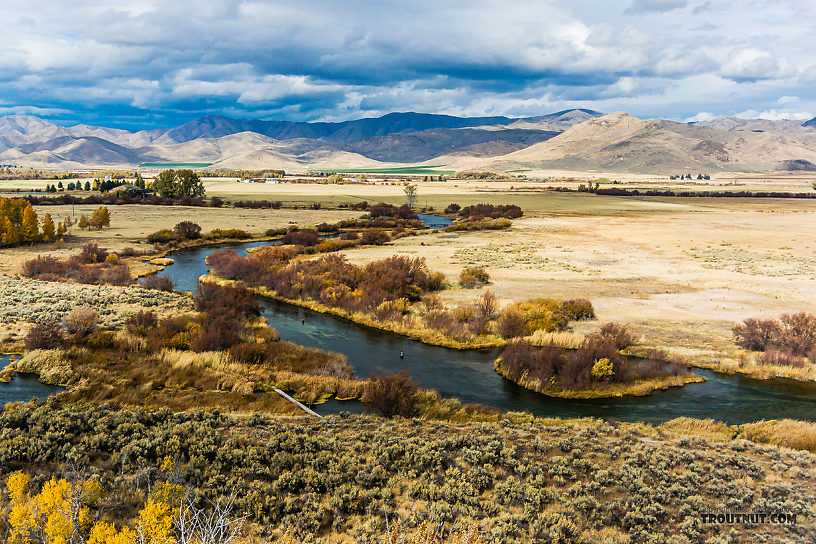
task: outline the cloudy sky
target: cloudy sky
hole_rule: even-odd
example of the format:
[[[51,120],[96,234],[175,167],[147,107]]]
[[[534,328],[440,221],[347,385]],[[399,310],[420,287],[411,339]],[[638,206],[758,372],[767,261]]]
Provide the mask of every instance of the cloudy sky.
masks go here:
[[[816,0],[572,0],[568,3],[544,0],[417,0],[398,2],[378,0],[194,0],[75,0],[3,0],[3,31],[0,35],[0,115],[29,112],[67,125],[78,122],[135,128],[175,125],[210,113],[266,119],[339,120],[374,116],[396,110],[467,115],[532,116],[576,106],[608,112],[623,110],[638,116],[690,120],[726,115],[771,118],[810,118],[816,115]]]

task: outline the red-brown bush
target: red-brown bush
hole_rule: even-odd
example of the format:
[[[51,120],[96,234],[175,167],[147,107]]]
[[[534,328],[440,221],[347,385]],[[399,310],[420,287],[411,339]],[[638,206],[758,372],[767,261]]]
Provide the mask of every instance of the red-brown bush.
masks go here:
[[[314,246],[320,241],[320,237],[317,231],[310,229],[303,229],[299,230],[291,230],[284,235],[280,241],[284,244],[288,244],[306,246]]]
[[[62,345],[64,340],[61,327],[56,321],[48,321],[46,322],[37,324],[32,327],[27,334],[25,340],[25,346],[26,350],[44,349],[54,349]]]
[[[410,417],[414,414],[419,391],[419,387],[414,383],[406,371],[395,375],[381,376],[372,375],[366,387],[362,400],[368,406],[384,417],[391,418],[395,416]]]
[[[139,285],[144,288],[167,292],[172,291],[176,285],[168,275],[151,274],[140,279],[139,281]]]

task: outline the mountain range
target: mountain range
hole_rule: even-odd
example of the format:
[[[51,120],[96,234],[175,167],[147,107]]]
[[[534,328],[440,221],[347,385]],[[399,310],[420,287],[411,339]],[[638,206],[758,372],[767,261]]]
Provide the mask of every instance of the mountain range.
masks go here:
[[[816,118],[807,122],[754,120],[726,117],[698,123],[683,123],[660,119],[640,119],[622,112],[606,114],[586,109],[573,109],[535,117],[462,117],[407,112],[336,123],[250,120],[211,115],[171,128],[132,132],[120,129],[82,125],[64,127],[34,116],[18,115],[0,117],[0,164],[69,169],[109,167],[130,168],[147,163],[207,163],[220,168],[281,168],[289,170],[365,168],[425,164],[453,170],[477,168],[499,170],[555,170],[647,173],[704,172],[758,172],[788,170],[816,170]]]

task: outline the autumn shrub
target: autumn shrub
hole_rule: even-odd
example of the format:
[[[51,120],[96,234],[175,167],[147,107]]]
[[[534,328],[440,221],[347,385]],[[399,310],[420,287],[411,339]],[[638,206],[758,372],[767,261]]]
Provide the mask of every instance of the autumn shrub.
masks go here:
[[[142,288],[156,290],[166,292],[172,292],[176,285],[168,275],[152,274],[139,279],[138,283]]]
[[[461,271],[459,276],[460,284],[465,288],[473,288],[488,284],[490,280],[490,276],[484,268],[480,267],[466,267]]]
[[[381,203],[369,206],[369,216],[373,219],[383,217],[405,219],[417,219],[418,216],[408,205],[404,204],[398,207],[394,205],[386,203]]]
[[[153,244],[164,244],[176,241],[178,240],[178,236],[170,229],[159,229],[161,230],[152,233],[147,236],[147,242]]]
[[[56,279],[63,277],[65,275],[66,267],[65,263],[53,257],[40,255],[35,258],[24,261],[22,269],[22,275],[29,278]]]
[[[581,298],[562,301],[560,309],[569,320],[573,321],[589,319],[593,319],[595,316],[594,308],[589,300]]]
[[[360,239],[360,236],[358,232],[354,231],[347,231],[349,232],[345,232],[340,236],[341,240],[355,241]]]
[[[365,404],[384,417],[391,418],[395,416],[410,417],[414,414],[419,391],[419,387],[414,383],[407,372],[402,372],[394,375],[380,376],[372,375],[367,385],[362,399]]]
[[[444,209],[444,213],[447,214],[458,214],[461,209],[460,205],[456,203],[451,203]]]
[[[747,319],[741,324],[735,325],[732,329],[737,345],[752,351],[764,351],[772,348],[777,351],[786,352],[798,356],[804,356],[816,349],[816,315],[801,312],[794,314],[784,314],[778,320],[767,320]]]
[[[63,327],[68,334],[74,335],[80,337],[84,337],[95,331],[97,326],[97,312],[89,308],[76,308],[64,316],[61,322]]]
[[[147,335],[148,331],[158,326],[158,320],[156,315],[154,312],[147,310],[140,310],[128,318],[125,323],[128,330],[132,333],[141,336]]]
[[[190,349],[196,352],[228,350],[240,341],[240,337],[238,330],[242,329],[243,325],[240,319],[233,314],[228,312],[224,313],[220,313],[214,316],[207,316],[199,332],[190,338]]]
[[[241,316],[260,316],[261,308],[251,291],[244,284],[221,285],[211,282],[198,281],[197,289],[193,299],[196,309],[213,317],[226,315]]]
[[[339,226],[336,224],[329,224],[325,222],[316,225],[315,229],[320,233],[335,233],[339,231]]]
[[[786,351],[779,351],[773,348],[769,348],[760,354],[757,360],[758,363],[763,365],[786,366],[796,368],[804,368],[807,363],[803,357]]]
[[[508,308],[501,312],[496,324],[497,331],[499,335],[506,339],[510,339],[525,335],[527,331],[526,321],[523,315],[518,311],[512,308]]]
[[[240,280],[252,285],[260,285],[268,275],[268,266],[262,258],[264,254],[260,256],[254,256],[246,257],[238,255],[235,250],[227,249],[212,253],[207,257],[206,262],[212,269],[215,275],[222,278],[234,280]]]
[[[112,266],[103,269],[100,278],[101,282],[113,285],[124,286],[133,283],[133,280],[131,275],[129,266],[126,264],[120,264]]]
[[[84,245],[79,253],[72,258],[83,264],[91,264],[104,262],[108,256],[109,252],[104,248],[99,247],[97,243],[89,243]]]
[[[562,368],[566,363],[566,358],[562,349],[550,346],[539,348],[534,347],[524,340],[514,340],[507,345],[500,355],[502,369],[507,378],[514,381],[537,381],[542,386],[547,386],[558,376]]]
[[[613,323],[606,323],[601,328],[599,332],[602,336],[606,336],[612,339],[617,349],[620,350],[630,346],[634,344],[636,340],[634,336],[629,331],[625,324]]]
[[[320,241],[320,237],[317,231],[310,229],[302,229],[298,230],[291,230],[284,235],[281,240],[283,244],[288,244],[306,246],[314,246]]]
[[[775,343],[779,347],[789,351],[795,355],[804,356],[816,348],[816,315],[803,312],[792,314],[783,314],[780,318],[779,336]]]
[[[363,231],[360,236],[360,243],[366,245],[381,245],[390,241],[390,238],[388,234],[384,229],[378,228],[370,228]]]
[[[201,226],[191,221],[182,221],[174,226],[173,232],[178,238],[190,240],[201,238]]]
[[[62,344],[64,340],[61,326],[55,321],[45,321],[47,322],[35,324],[28,332],[25,339],[25,350],[48,349],[53,349],[58,347]]]
[[[482,204],[467,206],[461,209],[458,213],[461,218],[479,219],[482,218],[501,218],[514,219],[522,216],[523,213],[520,207],[516,205],[504,205]]]

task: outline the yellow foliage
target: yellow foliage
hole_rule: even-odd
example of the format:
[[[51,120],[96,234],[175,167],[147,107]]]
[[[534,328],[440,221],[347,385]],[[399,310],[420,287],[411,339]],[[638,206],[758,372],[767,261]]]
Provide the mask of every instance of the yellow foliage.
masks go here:
[[[614,376],[613,363],[607,358],[603,358],[596,361],[595,362],[591,371],[593,378],[598,381],[603,381],[608,378]]]
[[[174,512],[171,505],[155,499],[151,497],[147,501],[144,507],[139,513],[138,525],[141,533],[144,537],[145,544],[175,544],[176,540],[173,534],[173,518]]]
[[[91,530],[87,544],[135,544],[137,537],[136,532],[131,529],[125,528],[118,532],[112,524],[102,521],[98,521]]]

